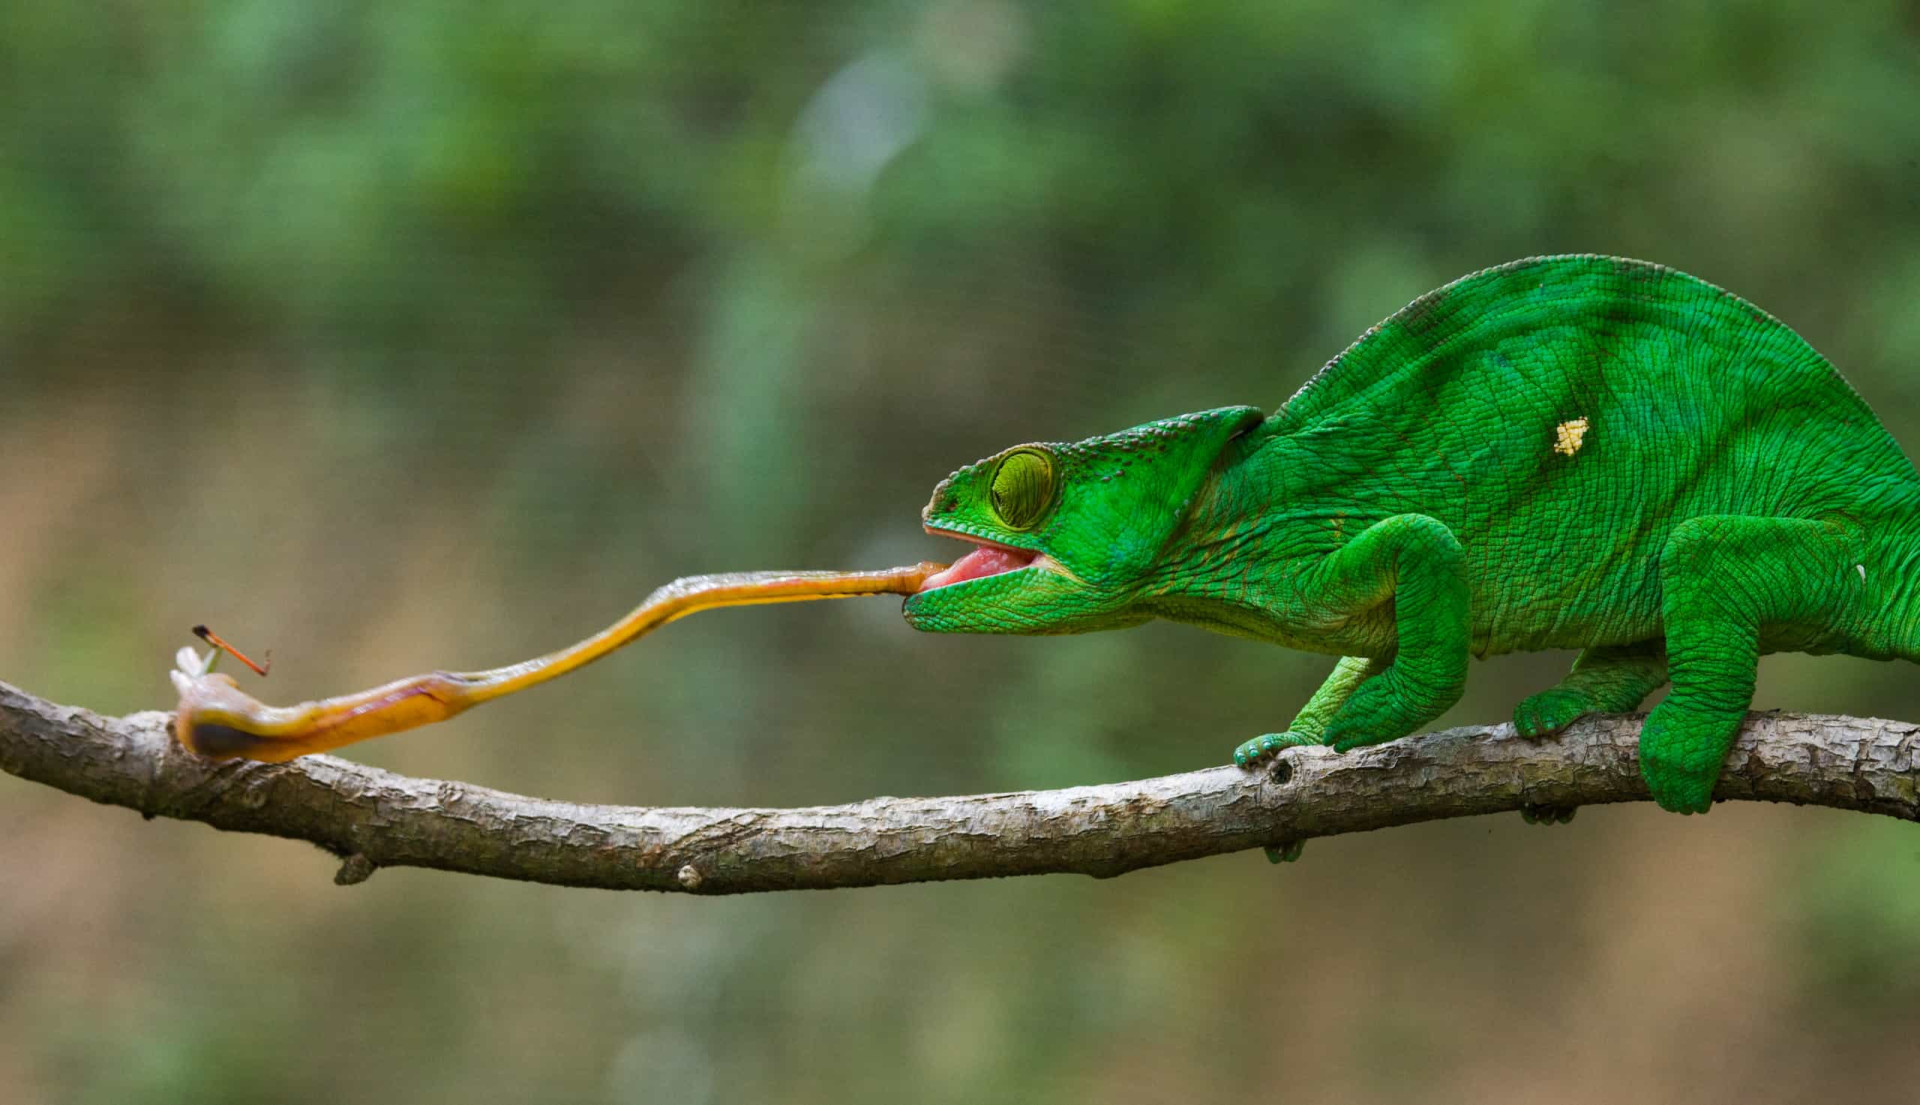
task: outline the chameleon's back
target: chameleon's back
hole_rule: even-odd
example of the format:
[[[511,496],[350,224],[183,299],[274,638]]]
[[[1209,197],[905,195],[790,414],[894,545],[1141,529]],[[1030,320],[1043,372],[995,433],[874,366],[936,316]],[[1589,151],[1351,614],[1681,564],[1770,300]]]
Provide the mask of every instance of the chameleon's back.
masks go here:
[[[1476,652],[1637,640],[1659,621],[1657,558],[1674,526],[1691,517],[1721,514],[1911,523],[1920,516],[1920,477],[1866,405],[1821,356],[1777,319],[1729,293],[1672,269],[1598,255],[1527,259],[1477,273],[1428,294],[1371,330],[1325,368],[1269,420],[1258,466],[1283,487],[1279,511],[1292,521],[1322,520],[1336,529],[1399,513],[1433,514],[1450,527],[1467,550],[1474,593]]]

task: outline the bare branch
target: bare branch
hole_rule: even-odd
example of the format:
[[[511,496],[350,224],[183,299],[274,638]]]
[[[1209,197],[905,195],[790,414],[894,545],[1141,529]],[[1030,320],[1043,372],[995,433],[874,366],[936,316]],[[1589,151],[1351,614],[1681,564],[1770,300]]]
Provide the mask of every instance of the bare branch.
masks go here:
[[[1435,819],[1520,810],[1524,804],[1563,807],[1645,800],[1635,756],[1640,717],[1590,718],[1556,740],[1518,740],[1508,725],[1468,727],[1408,738],[1339,756],[1326,748],[1290,748],[1266,771],[1221,767],[1147,780],[1047,791],[930,798],[877,798],[850,805],[784,809],[589,806],[520,796],[463,784],[411,778],[327,756],[308,756],[283,765],[208,761],[178,747],[168,735],[171,715],[154,711],[112,719],[50,703],[0,683],[0,769],[105,804],[232,829],[310,841],[344,858],[336,882],[360,882],[382,866],[416,866],[573,886],[721,893],[839,887],[1061,872],[1099,876],[1266,845]],[[1836,716],[1750,715],[1715,796],[1819,805],[1916,819],[1916,725]]]

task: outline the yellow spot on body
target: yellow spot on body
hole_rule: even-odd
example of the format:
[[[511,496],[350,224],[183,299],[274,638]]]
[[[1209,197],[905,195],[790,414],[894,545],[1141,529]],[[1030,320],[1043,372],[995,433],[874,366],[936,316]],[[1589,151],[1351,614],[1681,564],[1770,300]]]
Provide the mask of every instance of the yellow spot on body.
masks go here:
[[[1573,456],[1581,449],[1585,435],[1589,428],[1589,421],[1585,416],[1560,423],[1556,428],[1556,440],[1553,448],[1555,452],[1568,456]]]

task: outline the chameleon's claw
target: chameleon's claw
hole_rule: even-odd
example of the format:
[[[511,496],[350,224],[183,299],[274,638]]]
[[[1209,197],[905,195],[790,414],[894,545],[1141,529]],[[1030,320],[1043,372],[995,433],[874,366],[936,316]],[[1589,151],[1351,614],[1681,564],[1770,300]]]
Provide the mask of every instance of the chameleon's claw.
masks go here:
[[[1524,700],[1515,708],[1514,723],[1516,734],[1524,738],[1536,740],[1558,735],[1580,718],[1593,711],[1594,707],[1588,696],[1576,690],[1557,687],[1536,694]]]
[[[1521,813],[1526,823],[1544,825],[1569,823],[1578,811],[1578,806],[1562,806],[1547,804],[1527,803],[1522,806]]]
[[[1285,841],[1279,844],[1266,846],[1264,852],[1269,862],[1274,864],[1296,862],[1301,856],[1304,849],[1305,840]]]
[[[1272,735],[1266,737],[1255,737],[1240,744],[1235,750],[1233,757],[1236,764],[1242,768],[1254,766],[1264,757],[1270,754],[1273,749],[1264,742]]]

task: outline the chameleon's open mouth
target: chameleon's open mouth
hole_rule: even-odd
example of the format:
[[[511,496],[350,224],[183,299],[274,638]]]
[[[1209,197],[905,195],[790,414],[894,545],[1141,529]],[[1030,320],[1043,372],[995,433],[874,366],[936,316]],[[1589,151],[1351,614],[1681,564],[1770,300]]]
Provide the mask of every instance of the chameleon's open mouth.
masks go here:
[[[1036,561],[1045,559],[1039,553],[991,543],[983,539],[951,531],[927,527],[929,532],[970,542],[978,547],[961,557],[944,570],[928,577],[920,586],[921,593],[942,587],[1034,566]]]

